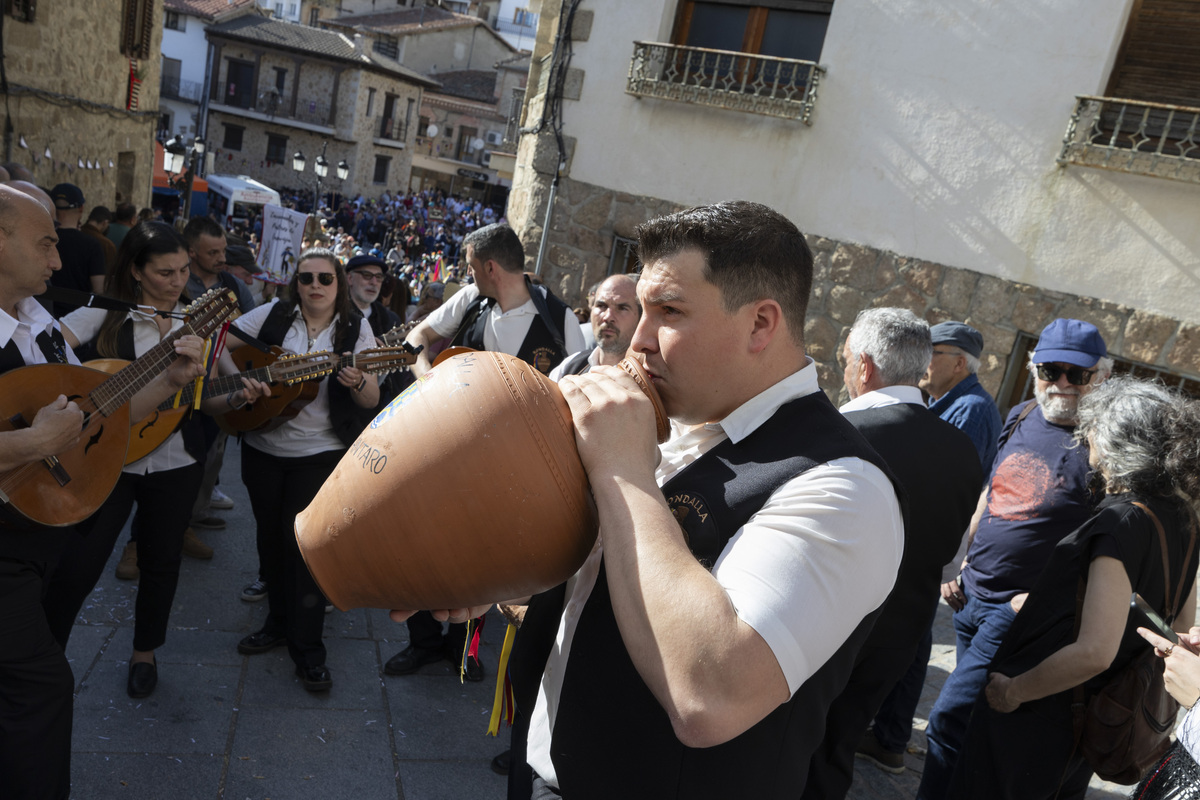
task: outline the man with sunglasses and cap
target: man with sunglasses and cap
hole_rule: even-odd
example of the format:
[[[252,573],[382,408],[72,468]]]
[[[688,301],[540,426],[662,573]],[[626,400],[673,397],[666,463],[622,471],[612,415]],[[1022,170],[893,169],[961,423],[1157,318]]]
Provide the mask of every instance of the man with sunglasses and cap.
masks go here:
[[[378,300],[388,270],[386,262],[377,256],[364,254],[349,259],[346,266],[349,293],[352,301],[368,322],[377,341],[381,336],[400,324],[399,317]]]
[[[957,665],[947,680],[930,715],[925,769],[917,797],[921,800],[941,800],[947,793],[973,704],[986,683],[990,661],[1056,544],[1090,517],[1099,498],[1089,488],[1088,450],[1072,445],[1079,399],[1111,375],[1112,363],[1098,328],[1081,320],[1059,318],[1050,323],[1043,331],[1028,364],[1033,377],[1035,398],[1012,409],[1002,431],[992,471],[968,531],[968,551],[958,578],[942,586],[942,596],[953,610],[957,641]]]

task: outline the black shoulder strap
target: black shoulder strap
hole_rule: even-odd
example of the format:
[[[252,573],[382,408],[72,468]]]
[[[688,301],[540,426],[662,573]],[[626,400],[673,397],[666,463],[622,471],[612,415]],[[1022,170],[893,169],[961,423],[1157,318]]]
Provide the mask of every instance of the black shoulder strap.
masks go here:
[[[35,340],[46,359],[46,363],[69,363],[66,354],[66,343],[59,329],[55,327],[48,335],[44,330],[36,336]]]
[[[134,342],[133,319],[127,318],[122,324],[119,330],[117,340],[117,357],[122,359],[131,361],[137,358]]]
[[[258,339],[269,346],[280,346],[293,322],[293,316],[281,300],[272,307],[259,332]]]
[[[1022,421],[1032,412],[1037,405],[1037,399],[1030,399],[1023,407],[1021,411],[1013,423],[1002,432],[998,440],[997,449],[998,451],[1004,447]]]
[[[535,286],[527,274],[524,278],[527,289],[537,311],[553,338],[559,352],[565,352],[563,318],[555,320],[548,309],[546,299],[547,290],[542,286]]]

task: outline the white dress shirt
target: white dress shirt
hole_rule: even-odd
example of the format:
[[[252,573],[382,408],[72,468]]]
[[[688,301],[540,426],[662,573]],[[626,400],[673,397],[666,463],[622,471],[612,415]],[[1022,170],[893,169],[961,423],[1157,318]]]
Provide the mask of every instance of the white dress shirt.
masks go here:
[[[484,350],[516,355],[524,341],[534,319],[538,317],[537,309],[532,299],[506,312],[501,312],[498,304],[492,303],[484,330]],[[467,307],[480,295],[477,285],[471,284],[455,294],[425,319],[439,337],[454,336],[462,323]],[[570,308],[564,311],[563,329],[564,350],[567,354],[578,352],[586,347],[578,322]]]
[[[858,458],[841,458],[816,467],[788,481],[731,537],[711,573],[725,589],[740,619],[760,634],[774,653],[792,694],[838,650],[861,620],[884,602],[895,580],[903,549],[903,521],[894,489],[882,470]],[[697,426],[677,434],[662,446],[656,478],[660,486],[727,438],[737,444],[761,426],[786,402],[820,391],[814,363],[809,358],[805,367],[739,406],[720,422]],[[549,748],[565,671],[580,616],[597,578],[604,548],[599,537],[583,566],[567,583],[565,608],[531,716],[527,760],[541,778],[558,787]]]
[[[0,347],[6,347],[10,341],[15,344],[26,365],[38,365],[47,361],[40,347],[36,342],[36,337],[44,332],[49,334],[58,327],[58,323],[42,305],[33,297],[21,299],[17,307],[17,315],[15,319],[4,310],[0,310]],[[68,346],[65,354],[69,363],[77,365],[80,363]]]
[[[897,404],[906,403],[926,407],[919,387],[907,385],[894,385],[871,391],[863,394],[840,407],[839,412],[844,413]]]
[[[274,430],[262,432],[257,431],[246,434],[246,443],[267,454],[286,458],[307,456],[331,450],[345,449],[345,445],[333,431],[330,413],[328,392],[329,381],[336,381],[336,375],[329,375],[320,381],[317,396],[300,410],[298,414]],[[334,333],[337,327],[338,316],[309,344],[307,326],[298,305],[294,311],[293,320],[284,337],[281,346],[285,353],[301,354],[315,351],[334,350]],[[238,318],[237,327],[248,335],[257,337],[270,311],[279,300],[275,299],[270,303],[256,308]],[[355,353],[375,346],[375,340],[368,322],[362,318],[358,338],[353,348]]]
[[[181,431],[177,429],[161,446],[146,456],[124,467],[123,472],[141,475],[180,468],[195,463],[195,459],[186,452]],[[62,317],[62,324],[82,343],[91,342],[97,337],[108,312],[101,309],[81,307]],[[163,338],[156,319],[152,314],[135,310],[128,313],[127,318],[133,320],[133,340],[135,356],[140,357],[159,344]],[[170,322],[169,332],[174,332],[184,325],[183,319],[173,318]],[[181,312],[186,307],[178,302],[173,310]]]

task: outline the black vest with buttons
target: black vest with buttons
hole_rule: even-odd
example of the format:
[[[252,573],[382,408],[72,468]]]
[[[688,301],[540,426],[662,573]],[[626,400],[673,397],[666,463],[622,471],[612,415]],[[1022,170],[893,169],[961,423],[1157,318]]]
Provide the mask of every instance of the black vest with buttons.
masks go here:
[[[531,365],[546,375],[567,356],[563,342],[564,332],[562,327],[568,307],[542,286],[533,284],[526,277],[526,283],[535,306],[544,306],[532,320],[527,333],[518,351],[513,355]],[[478,350],[485,350],[484,337],[488,318],[493,309],[498,307],[496,300],[481,295],[475,298],[466,308],[458,331],[454,334],[450,346],[463,346]],[[545,320],[548,316],[555,326],[552,331]]]
[[[805,784],[809,760],[822,739],[828,706],[843,689],[857,653],[875,621],[878,608],[859,622],[842,646],[787,701],[746,732],[723,745],[693,750],[678,741],[667,716],[636,670],[622,642],[610,601],[604,565],[582,613],[567,662],[551,745],[552,757],[563,796],[578,800],[620,797],[688,798],[797,797]],[[727,439],[671,478],[661,489],[698,560],[709,569],[734,535],[784,483],[816,466],[839,458],[856,457],[875,465],[891,478],[887,466],[820,391],[784,404],[770,419],[736,445]],[[517,705],[528,715],[562,615],[565,590],[562,586],[532,599],[510,665]]]

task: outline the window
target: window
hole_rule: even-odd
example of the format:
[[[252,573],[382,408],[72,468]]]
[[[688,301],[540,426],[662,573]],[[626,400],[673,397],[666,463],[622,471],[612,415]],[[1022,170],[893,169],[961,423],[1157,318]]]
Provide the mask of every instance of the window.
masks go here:
[[[18,21],[31,23],[35,21],[36,9],[36,0],[5,0],[4,9],[4,13],[11,16]]]
[[[374,104],[376,89],[374,88],[368,88],[367,101],[365,116],[369,118],[369,117],[373,116],[374,110]]]
[[[373,177],[373,183],[379,185],[388,183],[388,174],[390,167],[391,158],[386,156],[376,156]]]
[[[422,137],[426,137],[430,121],[429,117],[425,116],[420,116],[419,121],[417,135]]]
[[[161,94],[165,97],[172,98],[180,98],[180,86],[181,60],[169,58],[164,56],[162,62]]]
[[[537,15],[530,12],[528,8],[517,8],[514,13],[513,24],[523,27],[536,27],[537,21]]]
[[[818,62],[833,4],[833,0],[758,0],[753,4],[744,0],[727,0],[720,2],[686,0],[680,6],[676,23],[675,44],[756,54]]]
[[[186,16],[180,14],[176,11],[166,10],[165,13],[164,28],[181,32],[186,30]]]
[[[404,134],[403,138],[407,139],[408,132],[411,126],[411,120],[413,115],[415,104],[415,100],[412,98],[407,98],[407,104],[404,123]]]
[[[1200,106],[1200,7],[1195,3],[1181,3],[1168,0],[1141,0],[1134,5],[1105,95],[1109,97],[1188,106]]]
[[[453,126],[447,125],[443,131],[443,136],[448,139],[453,139]]]
[[[396,36],[380,35],[373,43],[372,47],[373,51],[392,59],[397,59],[399,52],[399,41]]]
[[[238,151],[242,150],[243,136],[245,130],[244,126],[223,123],[224,131],[224,136],[222,146],[225,149]]]
[[[607,272],[608,275],[631,273],[640,271],[640,262],[637,257],[637,240],[618,236],[614,236],[614,240]]]
[[[227,59],[225,102],[229,105],[241,108],[253,108],[255,103],[255,95],[253,83],[254,77],[254,67],[252,63],[229,59]]]
[[[275,77],[275,88],[280,95],[283,95],[284,91],[284,87],[286,79],[287,69],[279,67],[274,67]]]
[[[276,134],[267,133],[267,140],[266,161],[282,163],[287,159],[287,137]]]
[[[154,27],[157,21],[154,14],[154,0],[124,0],[121,19],[121,29],[120,52],[128,57],[140,59],[149,58],[151,54],[151,41]],[[30,5],[34,0],[29,0]]]
[[[310,8],[309,21],[309,25],[312,27],[317,27],[320,17],[320,9],[316,7]]]

